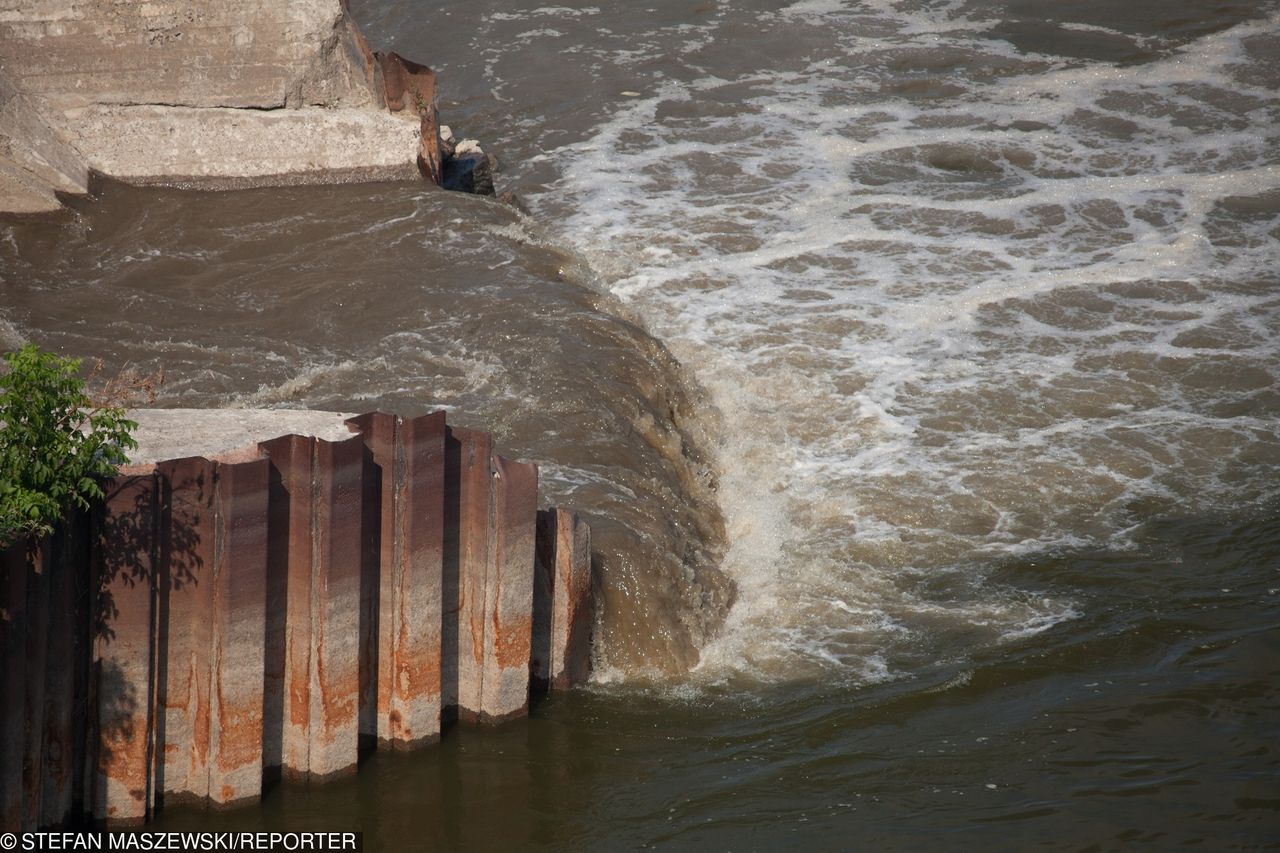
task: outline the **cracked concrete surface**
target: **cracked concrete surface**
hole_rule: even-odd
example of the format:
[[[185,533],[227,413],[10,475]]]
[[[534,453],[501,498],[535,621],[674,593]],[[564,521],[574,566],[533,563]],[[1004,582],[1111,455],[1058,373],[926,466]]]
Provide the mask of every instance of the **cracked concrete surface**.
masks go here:
[[[195,183],[217,187],[288,183],[419,178],[419,119],[387,110],[380,68],[341,0],[149,0],[132,4],[109,0],[0,0],[0,212],[32,213],[59,209],[57,193],[84,194],[90,170],[135,183]]]

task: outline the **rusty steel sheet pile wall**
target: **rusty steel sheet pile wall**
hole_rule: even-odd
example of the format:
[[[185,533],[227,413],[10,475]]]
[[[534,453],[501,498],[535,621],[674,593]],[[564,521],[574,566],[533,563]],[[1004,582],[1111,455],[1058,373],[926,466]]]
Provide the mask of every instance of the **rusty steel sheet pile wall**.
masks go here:
[[[88,513],[70,515],[52,537],[0,551],[0,831],[30,830],[87,818],[105,825],[141,824],[159,807],[181,801],[225,806],[255,800],[278,777],[315,780],[350,773],[370,748],[407,749],[435,741],[449,719],[495,723],[527,714],[531,689],[567,688],[590,675],[590,529],[570,511],[537,509],[537,467],[496,456],[487,433],[447,427],[444,412],[408,419],[375,411],[346,421],[354,435],[339,441],[289,434],[219,458],[189,457],[128,469],[106,484],[106,497]]]

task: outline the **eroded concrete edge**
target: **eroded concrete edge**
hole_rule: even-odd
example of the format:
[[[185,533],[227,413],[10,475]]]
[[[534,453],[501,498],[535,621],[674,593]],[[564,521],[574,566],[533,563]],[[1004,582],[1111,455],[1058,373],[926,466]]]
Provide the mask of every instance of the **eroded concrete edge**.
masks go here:
[[[375,55],[349,13],[345,0],[237,0],[122,4],[108,0],[81,0],[72,4],[40,0],[0,0],[0,212],[15,214],[49,213],[61,209],[58,194],[86,194],[91,170],[132,183],[194,184],[222,188],[264,185],[426,178],[439,185],[442,173],[434,72],[393,54]],[[388,108],[388,83],[383,69],[391,69],[395,107]]]

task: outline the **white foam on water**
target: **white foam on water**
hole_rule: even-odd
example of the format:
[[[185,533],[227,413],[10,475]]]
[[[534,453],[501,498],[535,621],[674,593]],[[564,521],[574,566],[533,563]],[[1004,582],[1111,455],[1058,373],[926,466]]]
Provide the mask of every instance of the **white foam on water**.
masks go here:
[[[1157,61],[1128,67],[1020,54],[947,4],[910,12],[898,4],[805,0],[760,23],[787,38],[835,39],[841,55],[809,62],[665,80],[626,102],[585,141],[560,152],[563,178],[538,204],[563,217],[559,235],[587,259],[609,291],[629,304],[705,385],[725,427],[715,452],[730,544],[725,564],[740,594],[721,635],[703,650],[698,678],[789,678],[817,672],[862,682],[901,677],[914,662],[1032,637],[1080,614],[1072,598],[1003,586],[985,579],[998,561],[1079,548],[1126,547],[1133,527],[1152,512],[1241,506],[1275,496],[1280,444],[1275,386],[1280,379],[1280,288],[1274,268],[1280,224],[1277,93],[1252,81],[1260,71],[1247,40],[1277,31],[1276,15],[1201,38]],[[699,108],[734,97],[734,111]],[[920,98],[915,85],[949,87]]]
[[[488,14],[488,19],[498,21],[514,21],[529,20],[540,17],[572,18],[597,15],[601,12],[599,7],[585,7],[577,8],[558,6],[546,6],[522,12],[501,12]]]
[[[19,328],[2,314],[0,314],[0,349],[6,350],[15,350],[20,348],[26,343],[26,339]]]
[[[357,359],[320,360],[314,357],[302,365],[286,364],[289,375],[281,381],[263,384],[254,392],[234,395],[227,405],[232,408],[291,407],[306,399],[324,398],[329,395],[341,398],[375,401],[397,394],[411,392],[441,409],[451,410],[448,400],[458,395],[481,390],[494,398],[508,397],[514,400],[514,392],[502,383],[503,367],[492,359],[473,352],[460,342],[425,338],[417,333],[403,332],[383,339],[389,354]],[[357,377],[364,391],[352,391],[352,384]],[[428,379],[431,386],[424,393],[422,385]],[[409,369],[417,364],[417,376]]]

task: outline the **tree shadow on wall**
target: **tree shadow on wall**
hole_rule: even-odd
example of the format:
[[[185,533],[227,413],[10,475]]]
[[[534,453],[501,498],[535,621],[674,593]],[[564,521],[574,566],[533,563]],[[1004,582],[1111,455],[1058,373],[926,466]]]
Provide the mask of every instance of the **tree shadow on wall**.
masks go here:
[[[95,755],[98,772],[127,783],[131,797],[144,801],[150,791],[163,790],[163,761],[152,754],[154,749],[164,756],[164,714],[158,712],[167,689],[167,646],[170,595],[197,584],[205,562],[201,550],[212,548],[213,479],[211,466],[193,474],[173,472],[175,476],[118,477],[107,485],[105,498],[93,514],[90,622],[91,696],[88,706],[89,755]],[[156,775],[153,787],[146,784],[154,765]],[[101,789],[95,798],[101,806]]]

